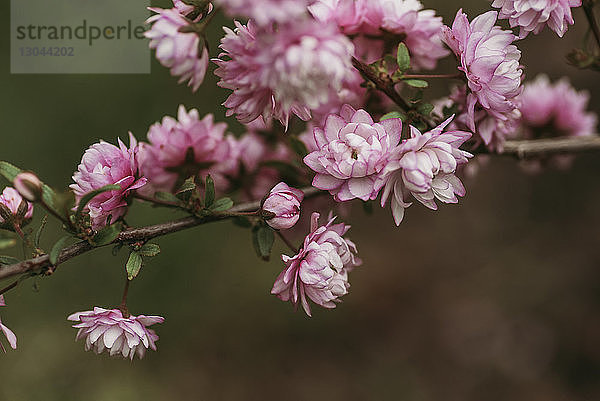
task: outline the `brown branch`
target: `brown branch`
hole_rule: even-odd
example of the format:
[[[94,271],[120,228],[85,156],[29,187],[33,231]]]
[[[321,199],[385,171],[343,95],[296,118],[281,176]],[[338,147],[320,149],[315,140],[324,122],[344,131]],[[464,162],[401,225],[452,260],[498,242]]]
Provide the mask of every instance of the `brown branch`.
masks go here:
[[[395,89],[395,85],[392,79],[386,74],[382,76],[378,74],[368,65],[353,57],[352,62],[353,66],[362,74],[364,78],[374,83],[379,90],[383,92],[395,103],[405,111],[409,111],[411,108],[409,104],[405,101]]]
[[[590,136],[531,140],[512,140],[504,142],[504,150],[500,155],[510,156],[521,159],[565,153],[580,153],[600,150],[600,136],[596,135]]]

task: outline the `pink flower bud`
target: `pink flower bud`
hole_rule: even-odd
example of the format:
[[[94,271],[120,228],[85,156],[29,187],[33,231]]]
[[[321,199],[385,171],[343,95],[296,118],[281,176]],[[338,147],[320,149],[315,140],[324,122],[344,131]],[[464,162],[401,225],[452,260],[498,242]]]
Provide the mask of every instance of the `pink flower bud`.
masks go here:
[[[298,220],[300,215],[300,204],[305,196],[302,191],[288,186],[288,185],[282,182],[272,188],[262,206],[263,214],[268,225],[275,229],[288,229],[294,226]]]
[[[40,199],[42,194],[42,183],[39,179],[34,173],[29,172],[25,172],[17,175],[13,183],[14,187],[19,193],[22,197],[31,202],[34,202]]]

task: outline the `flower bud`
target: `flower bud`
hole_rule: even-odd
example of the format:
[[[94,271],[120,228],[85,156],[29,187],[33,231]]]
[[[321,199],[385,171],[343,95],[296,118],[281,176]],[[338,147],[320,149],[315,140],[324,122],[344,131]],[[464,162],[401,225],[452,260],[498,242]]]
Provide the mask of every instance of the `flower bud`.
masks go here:
[[[262,214],[269,226],[275,229],[288,229],[294,226],[298,220],[300,215],[300,204],[305,196],[302,191],[288,186],[288,185],[282,182],[271,189],[263,203],[262,208]]]
[[[34,173],[29,172],[25,172],[17,175],[15,178],[13,183],[14,187],[19,193],[22,197],[31,202],[34,202],[40,199],[42,195],[42,183],[39,179]]]
[[[20,194],[13,187],[6,187],[0,195],[0,228],[12,230],[16,225],[21,227],[30,222],[33,215],[33,205],[22,198]]]

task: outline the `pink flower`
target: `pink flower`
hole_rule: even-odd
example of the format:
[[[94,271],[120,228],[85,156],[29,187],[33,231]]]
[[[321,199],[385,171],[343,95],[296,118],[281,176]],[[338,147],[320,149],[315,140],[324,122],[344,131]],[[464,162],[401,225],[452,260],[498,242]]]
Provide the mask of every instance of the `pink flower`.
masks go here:
[[[159,338],[153,330],[146,327],[158,323],[163,323],[165,319],[159,316],[147,316],[143,315],[124,317],[121,311],[117,309],[108,310],[98,307],[94,307],[93,311],[78,312],[69,316],[67,320],[79,322],[72,327],[79,329],[75,340],[85,339],[85,351],[92,349],[97,355],[106,350],[111,356],[120,355],[124,358],[133,359],[136,354],[140,359],[144,357],[145,353],[148,348],[156,351],[155,343]]]
[[[468,127],[475,132],[475,106],[478,102],[489,114],[501,120],[508,119],[507,115],[517,109],[516,98],[520,92],[522,71],[519,64],[520,52],[517,47],[511,44],[516,38],[511,31],[504,31],[499,27],[494,25],[497,18],[497,12],[490,11],[477,17],[469,24],[468,18],[460,9],[457,14],[451,29],[443,26],[443,39],[456,55],[460,63],[459,70],[463,71],[466,75],[470,92],[467,97]]]
[[[150,39],[150,48],[156,50],[156,59],[164,66],[170,69],[173,76],[179,76],[179,83],[186,81],[193,91],[197,90],[203,81],[208,67],[209,57],[207,48],[201,44],[199,34],[192,32],[182,32],[182,28],[187,27],[191,22],[182,15],[179,9],[184,11],[188,9],[179,5],[179,8],[170,9],[148,8],[156,13],[145,22],[152,25],[150,29],[143,34]]]
[[[395,150],[393,161],[388,167],[385,186],[381,201],[382,208],[392,193],[391,206],[394,219],[398,226],[404,217],[404,210],[412,204],[405,200],[405,196],[409,194],[430,209],[437,210],[435,198],[445,203],[458,203],[456,195],[465,196],[465,190],[461,182],[455,174],[458,165],[466,163],[471,154],[458,148],[472,135],[468,132],[456,131],[443,132],[444,128],[450,123],[452,117],[433,129],[423,134],[411,125],[411,138],[403,141]]]
[[[375,199],[384,184],[384,178],[382,174],[388,162],[393,148],[399,144],[401,133],[401,119],[388,119],[376,124],[366,111],[362,110],[357,111],[347,105],[342,108],[340,115],[330,115],[327,119],[324,129],[314,128],[314,138],[319,150],[310,153],[304,159],[305,164],[317,173],[314,178],[312,184],[317,188],[329,191],[337,201],[344,201],[359,198],[365,201]]]
[[[227,14],[231,16],[242,16],[253,20],[259,25],[263,26],[272,23],[286,23],[292,21],[296,21],[300,18],[305,17],[307,13],[307,6],[315,0],[217,0],[216,3],[224,8]]]
[[[30,202],[34,202],[40,199],[42,195],[42,188],[43,184],[35,174],[30,172],[24,172],[18,174],[15,178],[13,182],[14,187],[19,193],[23,197]]]
[[[357,36],[354,41],[357,56],[362,58],[369,63],[383,57],[385,41],[383,33],[396,35],[404,42],[410,51],[413,67],[431,69],[435,68],[438,59],[445,57],[448,53],[441,42],[440,31],[442,24],[442,17],[436,17],[434,10],[423,10],[423,5],[416,0],[320,0],[308,8],[318,20],[325,22],[334,21],[341,28],[344,33]],[[381,39],[372,39],[373,36],[381,36]]]
[[[301,303],[307,315],[311,316],[311,311],[307,297],[320,306],[327,308],[334,308],[340,297],[348,293],[349,286],[348,279],[348,272],[362,263],[355,255],[357,253],[356,246],[350,240],[343,238],[350,227],[342,223],[333,225],[335,218],[331,218],[325,226],[318,226],[319,213],[313,213],[311,217],[311,232],[305,239],[302,247],[298,253],[292,257],[281,255],[286,267],[277,278],[271,292],[283,301],[290,301],[296,306]]]
[[[0,322],[0,330],[5,336],[8,342],[12,349],[16,349],[17,347],[17,338],[15,334],[6,326],[4,324],[3,325],[1,319]],[[3,295],[0,295],[0,306],[6,306]],[[6,352],[6,351],[2,343],[0,341],[0,349],[2,349],[2,351]]]
[[[109,216],[112,223],[126,214],[128,207],[128,197],[131,191],[142,187],[148,181],[139,174],[138,155],[138,144],[133,135],[129,132],[130,144],[129,149],[119,138],[118,142],[119,147],[103,141],[93,145],[84,153],[81,162],[73,176],[74,184],[69,185],[75,195],[77,202],[88,193],[108,185],[119,185],[121,189],[101,193],[92,199],[83,211],[89,212],[92,227],[95,231],[108,223]]]
[[[522,117],[520,123],[522,134],[526,139],[537,139],[541,137],[558,136],[581,136],[594,135],[598,119],[597,114],[586,111],[589,99],[589,95],[586,91],[578,92],[572,87],[566,77],[552,85],[546,75],[540,75],[533,81],[525,84],[523,92],[520,97]]]
[[[267,224],[271,227],[277,230],[288,229],[294,226],[297,222],[300,216],[300,205],[304,197],[304,193],[300,190],[293,188],[282,182],[272,188],[262,205],[261,209],[266,212],[274,213],[273,217],[265,219]]]
[[[237,168],[237,145],[235,139],[229,135],[224,135],[228,125],[224,123],[214,123],[214,118],[211,113],[200,119],[198,110],[192,108],[188,113],[182,104],[178,110],[178,119],[167,116],[160,122],[151,126],[147,135],[149,144],[142,143],[140,151],[140,167],[143,174],[148,180],[148,185],[142,192],[152,195],[157,191],[171,192],[176,190],[175,186],[191,176],[211,174],[219,190],[224,190],[228,184],[226,176],[233,173]]]
[[[249,123],[262,116],[266,123],[274,117],[287,127],[290,115],[294,114],[305,121],[311,119],[311,111],[328,102],[342,87],[344,82],[353,72],[350,60],[353,50],[351,42],[333,26],[308,19],[301,19],[295,23],[280,25],[276,29],[271,26],[259,28],[250,20],[246,27],[237,22],[235,31],[225,27],[226,36],[221,40],[220,47],[223,51],[214,62],[219,66],[214,73],[220,77],[219,86],[233,91],[224,104],[228,108],[227,116],[235,114],[242,123]]]
[[[570,8],[582,6],[582,0],[493,0],[492,7],[500,8],[499,19],[508,19],[511,27],[520,26],[520,32],[519,36],[522,40],[530,33],[539,34],[546,24],[562,38],[567,29],[568,24],[573,26],[574,22]]]
[[[29,222],[33,215],[33,205],[21,197],[17,190],[11,187],[6,187],[0,195],[0,208],[2,208],[2,213],[0,213],[0,226],[6,226],[7,223],[1,215],[5,213],[11,217],[16,225],[20,226]],[[20,212],[19,209],[22,203],[24,208]],[[9,227],[4,227],[11,229],[12,225]]]

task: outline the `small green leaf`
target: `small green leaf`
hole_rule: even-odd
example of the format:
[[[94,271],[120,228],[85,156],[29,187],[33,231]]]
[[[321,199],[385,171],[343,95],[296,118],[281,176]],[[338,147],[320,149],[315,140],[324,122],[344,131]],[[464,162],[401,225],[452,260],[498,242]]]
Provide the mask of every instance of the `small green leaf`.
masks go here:
[[[274,234],[273,230],[269,227],[265,225],[262,225],[254,228],[253,231],[253,243],[258,256],[264,260],[268,262],[274,242]]]
[[[22,170],[15,166],[9,163],[4,161],[0,161],[0,175],[4,176],[10,183],[12,183],[17,175],[22,172]]]
[[[393,111],[383,115],[380,119],[380,121],[383,121],[389,119],[395,118],[399,118],[403,120],[407,117],[406,116],[404,113],[397,111]]]
[[[121,223],[119,223],[107,226],[98,231],[94,236],[91,241],[92,245],[97,246],[102,246],[107,245],[111,243],[117,239],[122,229]]]
[[[44,216],[41,221],[40,225],[37,231],[36,232],[34,239],[34,243],[35,247],[39,248],[42,233],[47,223],[48,217],[49,216],[45,215]]]
[[[0,249],[5,249],[13,247],[17,244],[17,240],[13,238],[0,238]]]
[[[141,256],[149,257],[153,257],[159,254],[161,250],[160,251],[160,246],[157,244],[150,243],[146,243],[140,248],[139,252]]]
[[[65,243],[70,237],[71,236],[64,236],[57,241],[52,248],[50,254],[49,253],[49,258],[51,265],[55,266],[57,263],[61,252]]]
[[[196,184],[193,177],[190,177],[186,179],[177,192],[177,194],[179,194],[192,191],[196,189]]]
[[[21,261],[18,259],[10,256],[6,256],[2,255],[1,257],[0,255],[0,264],[5,265],[9,265],[18,263]]]
[[[142,256],[138,252],[132,251],[129,256],[128,260],[126,264],[126,269],[128,277],[128,280],[133,280],[139,273],[141,269],[142,265]]]
[[[205,195],[205,207],[209,207],[214,203],[215,199],[215,190],[214,181],[210,175],[209,174],[206,178]]]
[[[408,85],[412,87],[419,88],[427,88],[428,86],[428,82],[423,80],[415,79],[408,79],[403,81]]]
[[[404,43],[400,43],[398,47],[397,55],[396,60],[399,70],[403,72],[409,70],[410,68],[410,55],[407,47]]]
[[[304,142],[303,142],[298,138],[294,136],[290,136],[290,146],[294,152],[303,158],[309,153],[307,148]]]
[[[230,198],[226,197],[225,198],[221,198],[215,201],[211,207],[209,209],[215,212],[221,212],[226,211],[233,207],[234,203]]]
[[[122,189],[120,185],[112,184],[114,185],[107,185],[100,188],[96,190],[90,192],[84,195],[79,202],[76,212],[76,215],[79,216],[81,215],[84,209],[90,201],[97,196],[105,192]]]
[[[427,116],[433,111],[434,107],[434,105],[429,103],[422,103],[417,107],[417,111],[422,114],[422,115]]]
[[[179,203],[180,200],[174,195],[172,193],[166,192],[156,192],[153,196],[158,200],[176,203]]]

